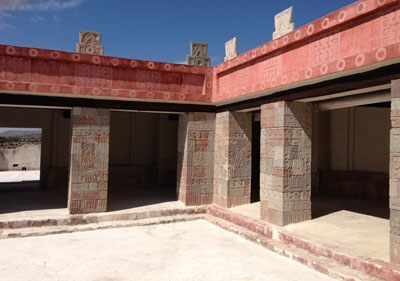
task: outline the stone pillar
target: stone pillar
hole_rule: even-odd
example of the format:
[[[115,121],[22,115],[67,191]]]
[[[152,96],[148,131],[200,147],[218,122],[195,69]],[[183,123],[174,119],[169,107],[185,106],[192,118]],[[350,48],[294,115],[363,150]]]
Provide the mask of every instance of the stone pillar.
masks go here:
[[[400,264],[400,80],[394,80],[392,83],[391,117],[391,122],[392,126],[390,134],[390,185],[389,189],[390,201],[390,261],[394,263]]]
[[[107,203],[108,162],[109,156],[109,125],[110,111],[106,109],[87,108],[73,107],[71,115],[72,136],[71,147],[71,153],[69,173],[69,190],[68,209],[71,214],[76,214],[98,212],[102,212],[106,211]]]
[[[281,226],[311,219],[311,140],[312,108],[311,104],[295,102],[279,102],[271,104],[263,105],[261,112],[261,152],[260,175],[261,219]]]
[[[187,113],[180,115],[178,131],[178,156],[177,187],[178,199],[186,205],[198,205],[211,204],[213,200],[214,154],[215,124],[215,113],[196,113]]]
[[[223,207],[227,208],[250,203],[251,177],[251,157],[252,113],[227,112],[216,114],[215,160],[214,165],[214,203]]]

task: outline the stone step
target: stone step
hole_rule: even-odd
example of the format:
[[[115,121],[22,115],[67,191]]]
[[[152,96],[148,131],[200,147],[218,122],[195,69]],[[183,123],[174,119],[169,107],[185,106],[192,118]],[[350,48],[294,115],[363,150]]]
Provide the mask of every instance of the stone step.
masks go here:
[[[306,266],[338,280],[355,281],[373,281],[386,280],[375,277],[341,264],[331,259],[322,256],[318,256],[296,246],[273,240],[265,235],[259,234],[233,223],[217,217],[211,216],[207,216],[205,219],[209,222],[222,228],[223,229],[239,235],[250,241],[254,242],[280,255],[301,263]]]
[[[67,233],[106,229],[139,226],[145,226],[171,223],[191,221],[205,218],[205,214],[180,214],[170,216],[156,217],[132,220],[107,221],[76,225],[59,225],[53,226],[31,227],[24,228],[4,229],[0,230],[0,239],[15,238],[38,236]]]
[[[178,215],[188,215],[203,214],[207,213],[207,207],[203,206],[196,207],[174,208],[136,211],[116,212],[110,212],[79,215],[69,215],[53,217],[32,217],[8,220],[0,221],[0,230],[9,229],[33,228],[47,226],[66,226],[83,225],[102,222],[123,221],[127,221],[140,220],[157,217],[162,217]]]
[[[337,263],[368,275],[369,276],[373,276],[382,280],[400,281],[400,266],[383,261],[375,260],[365,257],[352,256],[340,252],[334,248],[316,243],[298,235],[290,232],[283,228],[272,224],[245,216],[214,205],[209,207],[209,213],[210,215],[230,222],[262,236],[280,243],[290,245],[303,250],[314,256],[325,258],[335,261]]]

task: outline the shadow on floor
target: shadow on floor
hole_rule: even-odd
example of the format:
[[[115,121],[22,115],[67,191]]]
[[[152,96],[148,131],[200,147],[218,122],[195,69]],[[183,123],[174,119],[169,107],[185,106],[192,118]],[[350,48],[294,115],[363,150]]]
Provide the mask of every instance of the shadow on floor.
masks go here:
[[[117,188],[119,189],[111,188],[108,192],[108,211],[115,211],[127,209],[149,205],[167,202],[176,201],[177,199],[175,188],[175,186],[149,186],[145,188],[136,189],[126,188]]]
[[[319,196],[312,196],[312,217],[313,219],[327,215],[333,213],[340,211],[345,210],[357,213],[368,215],[385,219],[389,219],[390,212],[388,203],[380,202],[373,202],[364,200],[350,199],[346,199],[329,196],[317,195]]]
[[[52,191],[35,190],[25,191],[0,191],[0,214],[10,213],[17,212],[38,210],[47,209],[52,209],[67,208],[67,191],[60,191],[56,190]]]
[[[32,189],[18,188],[15,189],[0,191],[0,214],[29,211],[67,208],[68,194],[68,190],[52,190],[46,191],[38,189]],[[156,186],[148,186],[138,189],[126,188],[110,189],[108,192],[108,211],[115,211],[155,204],[169,202],[177,200],[175,186]]]

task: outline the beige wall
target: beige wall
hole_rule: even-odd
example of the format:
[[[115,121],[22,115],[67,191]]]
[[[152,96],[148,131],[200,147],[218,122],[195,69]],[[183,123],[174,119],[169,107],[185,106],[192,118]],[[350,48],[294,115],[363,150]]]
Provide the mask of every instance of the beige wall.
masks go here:
[[[0,127],[40,128],[42,129],[41,163],[40,164],[41,176],[40,183],[42,187],[57,185],[66,185],[64,174],[68,166],[69,154],[70,119],[64,118],[63,115],[64,110],[46,109],[22,108],[16,107],[14,108],[0,107]],[[61,170],[64,171],[61,175],[54,174]]]
[[[388,173],[389,169],[389,144],[390,122],[390,108],[366,107],[355,107],[330,111],[330,124],[326,124],[330,129],[330,167],[332,170],[345,171],[353,171],[376,172]]]
[[[177,121],[171,121],[168,114],[137,113],[135,112],[111,112],[110,131],[110,187],[117,186],[137,186],[151,180],[162,183],[175,182],[176,178],[177,136]]]
[[[40,164],[41,144],[25,144],[15,148],[0,148],[0,171],[11,171],[16,170],[20,171],[22,168],[26,168],[28,170],[40,170]],[[17,164],[18,166],[13,167]]]
[[[177,121],[170,121],[167,114],[134,113],[122,112],[112,112],[110,128],[110,169],[123,168],[126,177],[139,177],[144,173],[150,173],[149,176],[158,177],[158,182],[175,182],[176,178],[177,136]],[[67,181],[70,147],[70,119],[63,116],[65,110],[0,107],[0,127],[42,128],[41,169],[41,187],[58,188],[67,186]],[[152,167],[151,170],[145,167]]]

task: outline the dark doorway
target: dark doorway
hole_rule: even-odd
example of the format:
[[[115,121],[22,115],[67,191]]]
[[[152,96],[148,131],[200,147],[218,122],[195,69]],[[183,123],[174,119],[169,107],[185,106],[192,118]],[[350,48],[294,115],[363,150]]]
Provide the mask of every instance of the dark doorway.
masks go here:
[[[178,124],[179,116],[172,114],[161,114],[141,112],[112,111],[110,121],[110,141],[108,195],[108,211],[128,209],[148,205],[173,201],[177,201],[176,188],[177,150]]]
[[[251,203],[257,202],[260,201],[260,134],[261,130],[260,121],[255,121],[254,119],[254,115],[253,115],[252,138],[252,165],[251,170],[252,168],[251,183]]]

